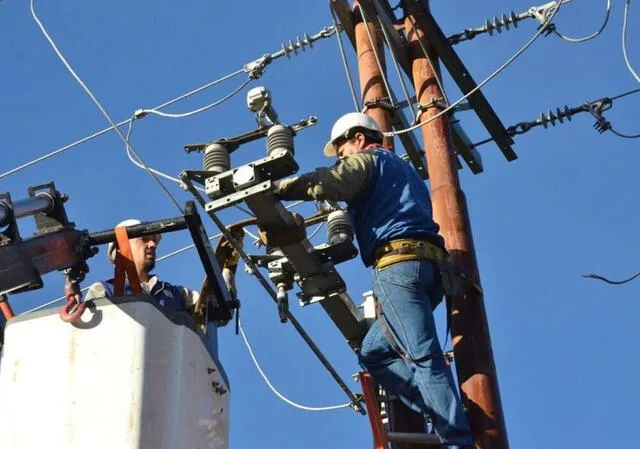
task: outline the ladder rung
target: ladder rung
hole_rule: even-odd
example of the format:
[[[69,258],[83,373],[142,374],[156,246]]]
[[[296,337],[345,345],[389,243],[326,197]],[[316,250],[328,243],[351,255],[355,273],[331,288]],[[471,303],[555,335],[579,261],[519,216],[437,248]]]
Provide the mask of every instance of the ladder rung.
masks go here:
[[[437,435],[422,433],[412,433],[392,432],[387,433],[387,437],[390,442],[395,442],[412,443],[426,445],[442,445],[441,441]]]

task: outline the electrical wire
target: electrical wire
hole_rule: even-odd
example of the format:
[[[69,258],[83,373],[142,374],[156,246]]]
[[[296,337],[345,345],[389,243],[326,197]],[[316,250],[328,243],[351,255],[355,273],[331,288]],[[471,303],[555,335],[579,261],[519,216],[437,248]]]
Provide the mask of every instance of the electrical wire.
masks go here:
[[[559,3],[557,7],[544,24],[539,27],[538,30],[530,40],[519,50],[501,66],[482,82],[458,100],[434,116],[425,121],[407,128],[406,129],[382,133],[387,137],[392,137],[413,131],[426,125],[448,113],[469,97],[482,88],[503,71],[530,47],[538,38],[545,31],[546,27],[552,20],[561,8],[563,3]]]
[[[624,59],[627,66],[629,70],[638,82],[640,82],[640,76],[634,69],[630,61],[627,50],[627,38],[628,22],[628,18],[631,0],[626,0],[625,7],[623,26],[622,37],[622,44]]]
[[[394,55],[393,47],[391,44],[390,38],[387,32],[385,27],[379,19],[380,28],[382,31],[383,37],[390,51],[396,72],[401,84],[401,86],[407,102],[407,106],[410,108],[414,121],[417,122],[418,116],[413,106],[413,103],[408,89],[395,54]]]
[[[119,128],[105,109],[100,102],[77,74],[60,51],[35,12],[35,0],[30,0],[30,8],[32,16],[36,23],[58,57],[70,73],[88,95],[118,135],[125,143],[130,150],[135,154],[145,167],[145,169],[149,174],[166,194],[182,214],[183,212],[182,208],[177,200],[155,174],[149,170],[147,165],[141,157],[129,143]]]
[[[635,139],[640,138],[640,134],[631,135],[629,134],[625,134],[615,130],[615,129],[611,127],[609,130],[610,131],[617,136],[622,138],[629,139]]]
[[[73,142],[58,149],[32,160],[10,170],[4,173],[0,174],[0,179],[4,178],[45,160],[51,158],[111,131],[115,129],[112,125],[88,136]],[[205,84],[199,87],[177,97],[169,100],[153,108],[153,110],[159,110],[169,106],[192,96],[240,74],[244,72],[244,68],[223,77]],[[117,128],[126,125],[133,119],[127,119],[116,124]]]
[[[441,74],[439,70],[437,70],[433,63],[432,59],[429,55],[423,43],[422,39],[418,38],[417,40],[420,47],[433,73],[439,88],[442,93],[446,106],[449,106],[449,100],[444,87],[443,83],[441,79]],[[417,34],[416,28],[416,24],[412,16],[408,16],[414,30]]]
[[[321,222],[310,234],[307,238],[309,240],[310,240],[315,237],[318,233],[323,227],[325,223],[326,222]]]
[[[607,0],[606,13],[604,21],[602,25],[599,30],[592,34],[588,36],[581,38],[574,38],[566,36],[562,34],[556,30],[554,30],[554,33],[561,38],[569,42],[574,43],[581,43],[589,41],[599,36],[604,31],[608,24],[610,18],[611,8],[611,0]]]
[[[588,274],[582,276],[585,278],[590,278],[600,280],[609,284],[614,285],[620,285],[625,284],[632,281],[638,277],[640,276],[640,272],[637,272],[637,273],[630,277],[624,280],[620,281],[614,281],[610,280],[605,277],[595,274]]]
[[[348,84],[354,104],[355,111],[360,111],[360,104],[357,97],[355,89],[354,84],[353,78],[349,67],[344,48],[335,13],[330,5],[330,11],[332,15],[334,27],[336,27],[337,33],[336,31],[337,40],[343,64],[347,78]]]
[[[614,101],[621,98],[639,93],[640,93],[640,88],[638,88],[613,97],[610,97],[611,100]]]
[[[256,368],[271,391],[279,398],[286,403],[296,408],[308,411],[331,411],[351,407],[350,403],[333,406],[319,407],[310,407],[299,404],[287,398],[275,388],[263,370],[256,358],[252,347],[246,336],[242,323],[238,320],[239,329],[240,333],[247,348],[250,356]]]
[[[391,95],[391,90],[389,86],[386,74],[386,71],[382,65],[381,60],[378,54],[377,47],[373,39],[373,37],[369,28],[369,23],[366,17],[364,10],[360,6],[360,14],[363,20],[365,27],[371,46],[377,65],[381,75],[382,80],[390,102],[393,107],[396,106],[394,101]]]
[[[145,114],[152,114],[167,118],[184,118],[195,115],[208,110],[221,104],[234,96],[238,93],[251,82],[255,79],[250,77],[243,82],[240,86],[225,96],[215,102],[195,110],[184,113],[165,113],[160,111],[156,109],[143,109],[137,112]]]

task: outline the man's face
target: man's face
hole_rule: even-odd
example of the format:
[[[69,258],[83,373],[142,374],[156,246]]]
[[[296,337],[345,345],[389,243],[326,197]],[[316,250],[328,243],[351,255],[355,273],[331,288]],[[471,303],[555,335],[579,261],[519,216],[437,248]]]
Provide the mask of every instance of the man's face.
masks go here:
[[[336,142],[335,143],[337,157],[341,159],[350,155],[361,151],[365,147],[366,141],[365,136],[361,133],[357,133],[354,137],[350,139],[342,139]]]
[[[148,274],[155,266],[156,259],[157,237],[155,236],[146,236],[144,237],[136,238],[129,241],[132,253],[132,256],[138,271],[143,271]]]

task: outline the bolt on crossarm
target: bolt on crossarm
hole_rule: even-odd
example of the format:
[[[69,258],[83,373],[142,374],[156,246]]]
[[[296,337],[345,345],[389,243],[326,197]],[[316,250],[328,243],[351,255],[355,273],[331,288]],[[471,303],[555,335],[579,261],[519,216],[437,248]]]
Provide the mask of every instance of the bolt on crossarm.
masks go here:
[[[452,307],[451,331],[454,348],[456,368],[463,401],[473,434],[477,449],[508,449],[508,444],[483,296],[478,292],[472,292],[465,297],[447,298]],[[479,286],[480,281],[468,210],[464,193],[460,186],[451,136],[451,130],[448,116],[444,115],[426,125],[422,129],[430,180],[434,217],[439,224],[449,252],[462,267],[465,273]],[[417,24],[422,22],[418,19],[428,12],[428,2],[421,0],[404,0],[405,26],[409,42],[409,55],[419,104],[429,104],[444,95],[436,81],[436,77],[421,48],[420,42],[433,55],[424,31]],[[436,108],[430,108],[421,115],[420,122],[426,122],[441,111]],[[438,70],[437,60],[431,56],[434,67]]]

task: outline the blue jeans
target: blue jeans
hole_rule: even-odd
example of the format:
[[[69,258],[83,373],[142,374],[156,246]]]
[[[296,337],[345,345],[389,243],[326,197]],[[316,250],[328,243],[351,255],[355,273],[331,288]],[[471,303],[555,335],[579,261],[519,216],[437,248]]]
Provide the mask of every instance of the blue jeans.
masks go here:
[[[359,356],[360,364],[387,390],[398,396],[408,407],[431,417],[436,434],[451,448],[467,447],[473,445],[470,429],[460,401],[450,368],[446,365],[437,335],[432,311],[431,300],[439,301],[442,296],[440,275],[433,263],[427,260],[404,261],[373,272],[373,291],[381,308],[381,316],[396,345],[405,352],[404,358],[393,348],[378,319],[365,336]]]

